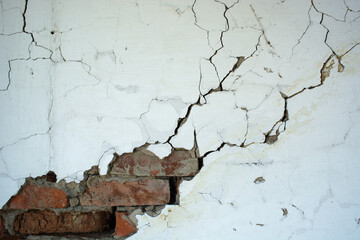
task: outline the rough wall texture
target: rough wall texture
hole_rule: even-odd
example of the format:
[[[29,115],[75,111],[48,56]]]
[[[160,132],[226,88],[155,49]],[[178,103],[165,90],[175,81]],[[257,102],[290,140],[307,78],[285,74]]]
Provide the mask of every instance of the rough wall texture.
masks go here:
[[[132,239],[360,239],[360,228],[359,148],[360,138],[360,72],[358,68],[360,57],[360,2],[356,0],[186,0],[182,1],[168,0],[115,0],[109,1],[87,0],[0,0],[0,204],[3,208],[0,213],[0,235],[34,238],[39,234],[80,234],[85,238],[107,237],[131,235]]]

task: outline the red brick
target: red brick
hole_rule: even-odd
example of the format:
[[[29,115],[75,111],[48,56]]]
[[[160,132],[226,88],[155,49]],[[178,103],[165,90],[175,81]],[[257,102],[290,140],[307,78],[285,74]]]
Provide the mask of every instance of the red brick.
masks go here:
[[[116,212],[115,215],[116,220],[115,233],[116,236],[121,237],[127,236],[137,231],[136,225],[128,218],[126,213],[120,212]]]
[[[191,151],[183,150],[176,150],[171,153],[168,157],[161,159],[151,152],[144,149],[139,149],[131,153],[126,153],[116,158],[113,163],[109,174],[116,175],[123,175],[146,176],[193,176],[197,173],[198,169],[198,160]]]
[[[23,209],[46,208],[64,208],[69,206],[68,198],[66,194],[63,190],[55,188],[45,186],[31,185],[26,186],[22,187],[18,194],[12,197],[7,204],[7,208]]]
[[[54,211],[46,210],[31,210],[21,214],[17,216],[14,222],[14,232],[21,234],[36,234],[63,233],[83,233],[100,232],[105,231],[110,229],[111,215],[110,211],[88,212],[64,212],[57,215]]]
[[[5,235],[6,233],[7,235],[7,231],[5,227],[5,221],[1,215],[0,218],[0,237]]]
[[[158,179],[146,179],[133,181],[129,181],[124,183],[118,180],[105,181],[96,179],[96,180],[89,184],[82,196],[80,196],[80,204],[83,206],[95,206],[99,207],[108,206],[128,206],[151,205],[164,205],[168,203],[170,199],[170,189],[168,180]]]

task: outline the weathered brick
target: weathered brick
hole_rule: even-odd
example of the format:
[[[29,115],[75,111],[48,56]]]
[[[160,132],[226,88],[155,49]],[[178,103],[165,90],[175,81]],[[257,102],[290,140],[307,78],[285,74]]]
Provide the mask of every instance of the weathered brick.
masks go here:
[[[14,222],[14,232],[21,234],[36,234],[63,233],[83,233],[100,232],[105,231],[110,229],[111,215],[110,211],[86,212],[64,212],[57,215],[54,211],[46,210],[30,210],[17,216]]]
[[[122,212],[116,212],[115,215],[116,222],[115,231],[115,235],[119,237],[122,237],[127,236],[137,231],[136,225],[128,218],[126,213]]]
[[[123,154],[115,159],[110,170],[110,174],[115,175],[123,175],[146,176],[193,176],[197,173],[198,169],[198,160],[191,151],[183,150],[177,150],[173,151],[170,155],[162,159],[158,158],[155,154],[142,148],[136,150],[132,153],[127,153]]]
[[[69,206],[68,198],[66,194],[63,190],[55,188],[45,186],[31,185],[26,186],[22,187],[18,194],[12,197],[7,204],[7,208],[23,209],[46,208],[64,208]]]
[[[113,180],[109,181],[94,179],[96,180],[88,184],[88,186],[84,193],[80,197],[80,204],[84,206],[95,206],[99,207],[108,206],[128,206],[151,205],[163,205],[168,203],[170,199],[170,189],[168,180],[158,179],[147,179],[124,182],[124,183],[118,180]]]
[[[0,217],[0,237],[5,235],[7,232],[5,225],[5,221],[3,217],[1,215]]]

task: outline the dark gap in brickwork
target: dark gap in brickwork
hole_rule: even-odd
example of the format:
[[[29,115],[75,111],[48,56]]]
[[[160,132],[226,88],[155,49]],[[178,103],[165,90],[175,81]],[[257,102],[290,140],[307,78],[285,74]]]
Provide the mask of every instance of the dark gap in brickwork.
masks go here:
[[[109,221],[109,228],[113,234],[116,225],[115,212],[117,211],[117,207],[111,207],[111,215]]]
[[[179,178],[177,177],[171,177],[169,178],[170,194],[170,200],[168,204],[173,205],[179,204],[178,199],[178,182]]]
[[[203,161],[203,157],[199,157],[198,160],[198,171],[200,171],[204,164]]]

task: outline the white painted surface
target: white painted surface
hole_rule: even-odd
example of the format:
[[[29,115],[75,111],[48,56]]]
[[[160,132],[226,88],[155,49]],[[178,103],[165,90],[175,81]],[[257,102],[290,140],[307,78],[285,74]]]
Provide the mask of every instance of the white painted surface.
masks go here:
[[[360,239],[360,226],[359,157],[360,130],[359,123],[360,94],[359,90],[360,28],[360,1],[340,0],[289,1],[285,0],[241,1],[114,1],[86,0],[69,1],[29,0],[24,17],[25,1],[2,0],[0,6],[0,101],[1,107],[0,130],[0,206],[16,193],[26,177],[41,175],[52,169],[60,179],[81,181],[83,171],[97,164],[104,175],[114,152],[121,154],[145,143],[160,143],[149,148],[160,156],[166,156],[169,151],[168,139],[174,147],[193,148],[195,131],[200,153],[205,156],[203,170],[191,181],[181,183],[181,206],[167,206],[159,217],[139,216],[139,231],[130,239]],[[334,61],[330,75],[321,86],[321,69],[332,54],[338,54],[328,61],[326,67]],[[199,98],[200,103],[192,106],[188,118],[172,138],[178,121]],[[263,143],[268,132],[274,134],[279,129],[278,141],[271,145]],[[277,121],[282,119],[286,102],[289,120],[285,123]],[[246,59],[237,69],[233,68],[239,57]],[[256,177],[263,177],[266,182],[254,184]],[[214,152],[223,142],[227,143],[218,151]],[[283,217],[283,208],[289,212]]]

